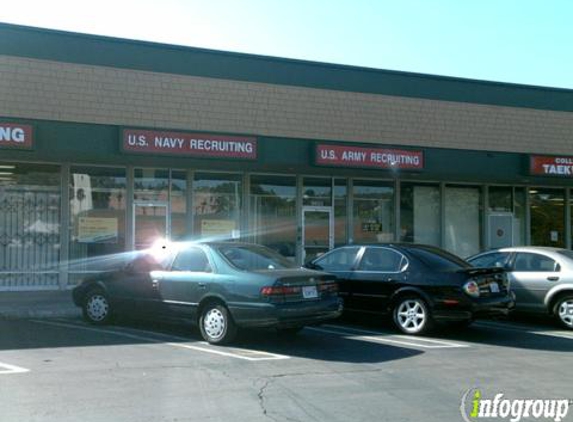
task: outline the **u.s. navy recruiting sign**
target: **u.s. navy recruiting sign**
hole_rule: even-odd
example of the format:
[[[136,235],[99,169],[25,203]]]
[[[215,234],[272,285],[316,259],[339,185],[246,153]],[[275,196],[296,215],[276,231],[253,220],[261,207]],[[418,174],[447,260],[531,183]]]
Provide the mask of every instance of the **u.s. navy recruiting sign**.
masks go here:
[[[131,129],[123,129],[122,147],[124,151],[141,153],[182,155],[202,157],[245,159],[253,160],[257,158],[257,139],[253,137],[194,133],[187,133],[167,131],[158,131]]]

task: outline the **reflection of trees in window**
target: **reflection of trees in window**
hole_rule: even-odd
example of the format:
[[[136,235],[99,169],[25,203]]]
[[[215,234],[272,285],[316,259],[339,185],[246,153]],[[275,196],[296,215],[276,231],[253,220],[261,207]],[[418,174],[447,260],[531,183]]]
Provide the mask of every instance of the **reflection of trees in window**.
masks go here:
[[[230,215],[236,212],[240,205],[240,192],[238,182],[225,182],[213,187],[204,186],[202,187],[196,187],[195,192],[197,203],[195,206],[195,212],[197,215],[212,214]]]

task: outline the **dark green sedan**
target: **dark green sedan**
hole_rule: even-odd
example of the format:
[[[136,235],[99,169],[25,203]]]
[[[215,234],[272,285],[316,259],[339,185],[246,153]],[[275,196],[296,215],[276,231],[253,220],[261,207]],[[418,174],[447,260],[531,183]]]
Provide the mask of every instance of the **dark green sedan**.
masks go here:
[[[109,323],[117,314],[127,314],[146,318],[186,320],[197,324],[204,339],[210,343],[221,344],[232,341],[239,327],[274,327],[283,333],[294,334],[306,325],[314,325],[336,318],[341,314],[342,308],[337,292],[337,285],[333,276],[323,272],[300,268],[279,254],[263,246],[233,242],[207,242],[203,243],[174,243],[140,254],[122,269],[97,275],[86,279],[73,290],[73,299],[76,305],[82,308],[84,317],[89,322],[95,324]]]

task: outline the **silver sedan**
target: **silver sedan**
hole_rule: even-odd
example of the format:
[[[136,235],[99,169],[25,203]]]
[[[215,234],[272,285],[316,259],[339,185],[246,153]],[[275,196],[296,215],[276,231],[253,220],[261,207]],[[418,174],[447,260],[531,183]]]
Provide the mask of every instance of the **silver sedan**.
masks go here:
[[[542,247],[509,247],[488,251],[471,257],[467,259],[472,265],[479,267],[505,267],[509,274],[511,290],[516,294],[516,310],[527,312],[548,313],[553,316],[566,328],[573,329],[573,251],[565,249]]]

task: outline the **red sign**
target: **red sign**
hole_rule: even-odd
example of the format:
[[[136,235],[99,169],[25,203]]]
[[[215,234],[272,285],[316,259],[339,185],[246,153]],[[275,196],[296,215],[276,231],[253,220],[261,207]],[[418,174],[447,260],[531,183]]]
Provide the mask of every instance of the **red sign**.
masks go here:
[[[573,157],[561,156],[530,156],[530,174],[534,175],[568,177],[573,177]]]
[[[123,134],[123,150],[131,152],[195,156],[200,157],[216,157],[242,159],[257,159],[257,139],[252,137],[215,135],[195,133],[188,133],[142,130],[131,129],[124,129]]]
[[[414,151],[391,149],[373,148],[369,148],[353,146],[343,146],[337,145],[319,144],[316,148],[316,164],[321,165],[356,167],[371,167],[383,169],[424,169],[424,159],[422,151]]]
[[[33,129],[31,125],[11,123],[4,123],[0,122],[0,148],[8,148],[33,149]]]

